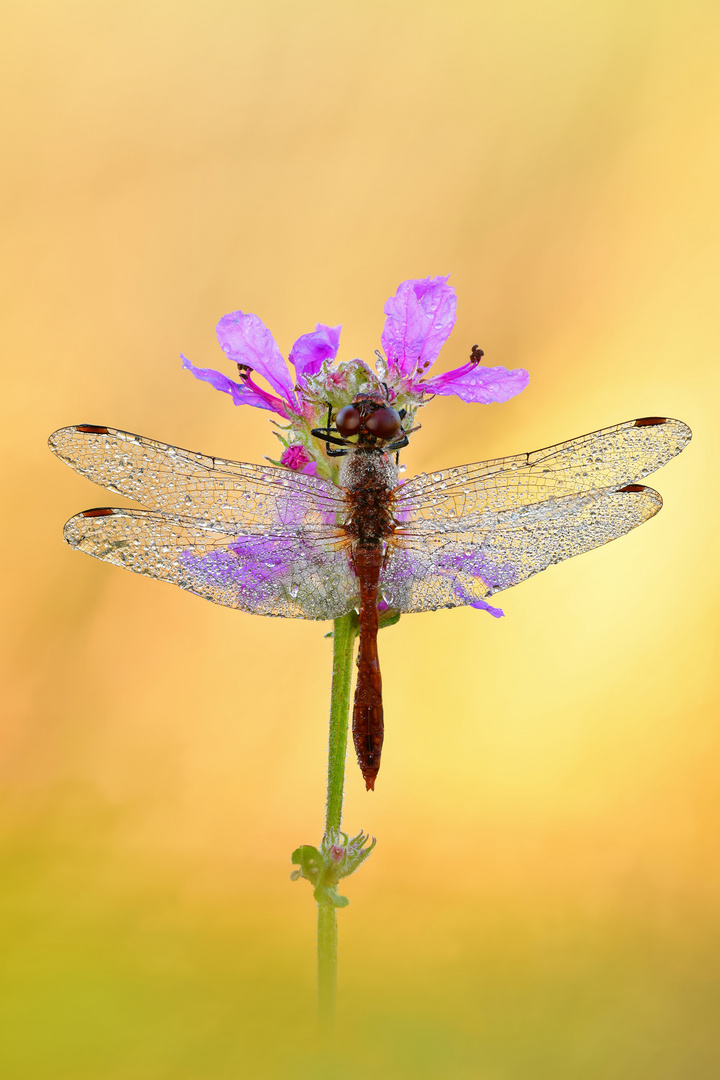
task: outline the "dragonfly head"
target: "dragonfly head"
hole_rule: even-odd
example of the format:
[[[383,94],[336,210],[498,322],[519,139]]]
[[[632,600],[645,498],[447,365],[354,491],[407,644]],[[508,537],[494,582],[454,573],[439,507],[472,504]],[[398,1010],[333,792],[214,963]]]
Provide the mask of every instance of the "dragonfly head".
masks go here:
[[[351,404],[344,407],[338,411],[335,422],[338,432],[345,439],[357,434],[359,444],[391,441],[402,428],[402,418],[396,410],[384,404],[377,402],[370,398],[360,398]]]

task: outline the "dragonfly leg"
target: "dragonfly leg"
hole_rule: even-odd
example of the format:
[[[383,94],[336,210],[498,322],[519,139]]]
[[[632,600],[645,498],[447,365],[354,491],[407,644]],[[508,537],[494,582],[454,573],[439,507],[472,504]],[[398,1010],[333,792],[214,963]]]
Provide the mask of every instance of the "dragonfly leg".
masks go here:
[[[332,405],[328,405],[328,415],[327,424],[323,427],[310,430],[312,435],[326,443],[326,452],[328,456],[342,456],[348,453],[348,441],[342,437],[332,425]],[[339,450],[334,450],[330,449],[330,445],[343,447],[345,449]]]
[[[409,445],[409,436],[419,430],[420,430],[421,425],[417,425],[406,432],[401,426],[398,439],[391,443],[386,449],[390,452],[395,452]],[[402,420],[404,418],[407,410],[402,409],[399,414]]]
[[[339,436],[330,434],[328,428],[317,428],[311,430],[311,434],[315,437],[320,439],[329,444],[344,446],[348,446],[348,441]]]
[[[326,429],[313,429],[311,432],[312,435],[320,439],[326,443],[326,454],[329,456],[344,456],[349,452],[346,440],[329,434]],[[342,447],[344,449],[336,450],[331,449],[331,444]]]

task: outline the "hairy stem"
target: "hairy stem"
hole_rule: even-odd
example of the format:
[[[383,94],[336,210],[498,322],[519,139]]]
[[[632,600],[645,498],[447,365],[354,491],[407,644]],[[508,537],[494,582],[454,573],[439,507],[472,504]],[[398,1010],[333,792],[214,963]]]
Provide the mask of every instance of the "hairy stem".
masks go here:
[[[337,910],[332,904],[318,903],[318,1006],[320,1023],[326,1030],[334,1023],[337,977]]]
[[[358,628],[358,618],[352,611],[350,614],[335,620],[333,638],[333,665],[328,754],[327,792],[325,832],[340,828],[344,793],[344,778],[348,731],[348,723],[354,643]]]
[[[344,790],[345,761],[347,748],[350,689],[355,638],[358,630],[358,617],[352,612],[334,621],[333,644],[333,664],[328,752],[327,792],[325,824],[325,835],[331,830],[339,830],[341,825]],[[337,909],[329,902],[318,902],[318,996],[320,1020],[331,1024],[334,1018],[337,976]]]

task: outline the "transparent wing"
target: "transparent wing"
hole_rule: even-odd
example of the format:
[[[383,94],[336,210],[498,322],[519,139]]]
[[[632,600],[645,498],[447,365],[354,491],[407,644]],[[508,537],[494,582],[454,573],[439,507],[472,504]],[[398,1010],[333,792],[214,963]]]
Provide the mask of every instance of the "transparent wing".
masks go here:
[[[102,486],[157,511],[214,522],[234,523],[239,531],[256,533],[278,526],[321,526],[334,521],[345,505],[342,491],[325,480],[279,468],[235,462],[182,449],[119,430],[91,425],[78,425],[60,429],[50,436],[49,445],[53,452],[76,471]]]
[[[111,491],[144,504],[151,510],[99,509],[75,516],[65,526],[65,538],[72,547],[135,572],[175,584],[219,604],[261,614],[329,620],[348,612],[355,602],[357,582],[349,564],[347,540],[334,523],[342,520],[345,504],[343,493],[328,481],[283,469],[229,461],[182,449],[119,430],[91,425],[78,425],[59,430],[50,437],[49,448],[76,471]]]
[[[656,490],[632,483],[617,490],[556,497],[539,503],[473,516],[467,514],[460,526],[415,528],[398,537],[389,552],[381,582],[382,596],[388,605],[405,613],[466,605],[483,606],[482,599],[517,584],[553,564],[598,547],[625,534],[656,514],[663,504]]]
[[[678,420],[651,417],[619,424],[542,450],[417,476],[402,485],[395,502],[395,514],[405,523],[418,524],[421,520],[451,522],[474,514],[542,503],[550,499],[593,491],[614,489],[641,480],[669,461],[685,447],[691,438],[690,428]]]
[[[258,614],[315,619],[332,619],[347,613],[356,603],[357,580],[350,567],[347,542],[331,527],[310,530],[300,527],[281,528],[261,534],[238,534],[234,523],[202,521],[136,509],[100,508],[72,517],[65,526],[65,538],[70,546],[102,560],[148,576],[171,583],[218,604]]]

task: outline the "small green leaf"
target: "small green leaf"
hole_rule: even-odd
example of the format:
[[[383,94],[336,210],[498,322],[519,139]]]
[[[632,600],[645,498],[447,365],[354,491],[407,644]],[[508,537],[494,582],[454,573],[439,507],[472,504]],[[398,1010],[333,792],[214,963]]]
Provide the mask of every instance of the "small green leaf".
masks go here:
[[[313,886],[317,886],[321,879],[324,871],[324,865],[322,857],[318,849],[310,845],[302,845],[292,853],[291,860],[292,864],[299,864],[300,868],[299,873],[313,884]]]
[[[400,619],[400,612],[388,608],[388,611],[380,615],[379,620],[379,630],[396,624]]]

